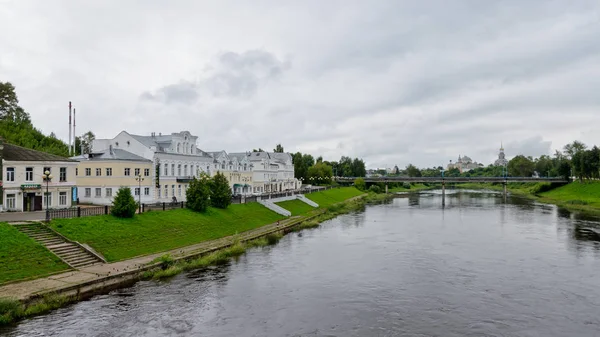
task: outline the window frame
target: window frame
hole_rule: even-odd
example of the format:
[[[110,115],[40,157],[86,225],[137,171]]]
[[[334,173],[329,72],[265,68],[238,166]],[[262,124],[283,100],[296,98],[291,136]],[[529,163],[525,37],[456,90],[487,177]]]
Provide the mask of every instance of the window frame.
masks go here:
[[[6,172],[6,181],[9,182],[14,182],[15,180],[15,167],[7,167]]]
[[[33,178],[34,168],[32,167],[26,167],[25,170],[25,181],[28,182],[33,182]]]

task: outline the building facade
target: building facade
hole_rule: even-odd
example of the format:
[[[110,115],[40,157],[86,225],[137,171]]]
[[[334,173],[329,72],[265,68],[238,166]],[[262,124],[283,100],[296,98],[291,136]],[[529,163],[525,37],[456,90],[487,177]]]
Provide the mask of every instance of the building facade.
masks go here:
[[[498,158],[494,163],[495,166],[507,166],[508,162],[508,161],[505,157],[504,149],[502,143],[499,151]]]
[[[253,177],[252,192],[253,194],[278,192],[297,189],[301,187],[301,182],[294,177],[294,166],[292,162],[292,156],[288,153],[260,152],[249,152],[245,153],[236,153],[232,155],[241,156],[245,155],[248,161],[252,165]]]
[[[73,197],[76,184],[76,172],[77,162],[66,158],[5,143],[2,147],[2,198],[3,202],[2,211],[41,211],[47,208],[52,209],[70,208],[73,203]],[[43,179],[46,171],[50,172],[51,179]]]
[[[483,167],[483,164],[475,162],[469,157],[467,156],[462,156],[462,157],[459,155],[457,162],[454,163],[450,162],[447,167],[448,170],[454,169],[458,169],[461,173],[474,169],[481,167]]]
[[[102,151],[93,151],[89,154],[71,158],[79,162],[76,173],[78,197],[80,203],[107,205],[111,204],[120,187],[129,187],[136,201],[144,203],[153,202],[155,190],[152,177],[154,168],[152,161],[120,149],[113,149],[109,144],[109,148]]]

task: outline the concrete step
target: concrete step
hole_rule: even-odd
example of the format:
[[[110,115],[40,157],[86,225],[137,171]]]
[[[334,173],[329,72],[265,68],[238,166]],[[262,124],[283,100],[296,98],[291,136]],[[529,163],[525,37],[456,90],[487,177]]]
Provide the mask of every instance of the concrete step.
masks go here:
[[[88,257],[81,258],[69,260],[66,261],[71,265],[75,266],[85,264],[98,262],[98,260],[88,256]]]
[[[89,257],[90,255],[84,252],[78,251],[76,252],[72,252],[61,254],[55,254],[57,255],[61,258],[67,260],[71,259],[75,259],[83,257]]]
[[[65,242],[61,239],[49,239],[45,240],[37,240],[45,246],[51,246],[60,244]]]
[[[55,246],[51,247],[51,250],[56,253],[74,250],[79,250],[81,249],[77,246],[71,243],[65,243]]]
[[[101,263],[100,261],[96,260],[92,260],[88,261],[81,262],[75,263],[73,263],[70,265],[76,268],[80,268],[85,267],[99,263]]]

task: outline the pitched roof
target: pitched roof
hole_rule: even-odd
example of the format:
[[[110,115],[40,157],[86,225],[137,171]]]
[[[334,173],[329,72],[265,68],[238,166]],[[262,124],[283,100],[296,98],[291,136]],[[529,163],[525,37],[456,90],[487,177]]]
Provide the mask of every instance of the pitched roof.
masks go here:
[[[9,161],[48,161],[69,162],[73,162],[75,161],[64,157],[48,153],[30,149],[7,143],[4,143],[4,148],[2,152],[2,159]]]
[[[88,156],[81,156],[73,157],[71,158],[79,161],[88,160],[114,160],[137,161],[152,162],[152,161],[140,156],[134,154],[130,152],[120,149],[113,149],[111,154],[110,149],[106,149],[101,151],[95,152]]]

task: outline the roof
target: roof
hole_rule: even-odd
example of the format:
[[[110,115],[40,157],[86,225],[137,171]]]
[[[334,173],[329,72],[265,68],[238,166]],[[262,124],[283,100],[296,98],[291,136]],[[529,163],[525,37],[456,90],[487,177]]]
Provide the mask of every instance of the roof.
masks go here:
[[[2,159],[9,161],[47,161],[70,162],[74,162],[74,160],[64,157],[48,153],[26,148],[12,144],[8,143],[4,143],[4,148],[2,152]]]
[[[229,153],[229,157],[233,159],[234,157],[238,162],[242,162],[248,155],[247,153]]]
[[[93,153],[89,155],[83,155],[71,158],[78,161],[91,160],[95,161],[98,160],[114,160],[137,161],[152,162],[152,161],[140,156],[134,154],[130,152],[120,149],[113,149],[111,154],[110,149],[99,151]]]
[[[290,154],[288,153],[279,153],[275,152],[273,153],[269,153],[269,154],[271,158],[284,163],[288,161],[288,160],[292,160],[292,158]]]

